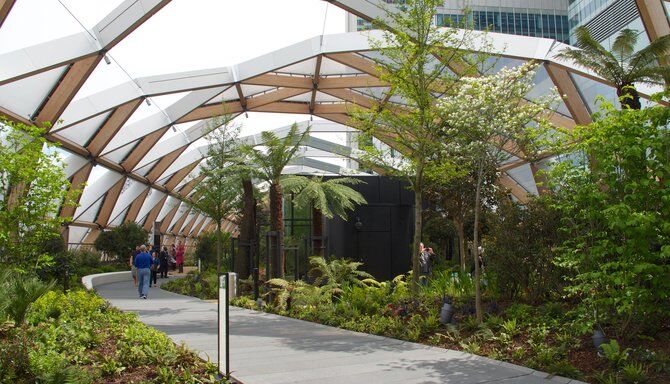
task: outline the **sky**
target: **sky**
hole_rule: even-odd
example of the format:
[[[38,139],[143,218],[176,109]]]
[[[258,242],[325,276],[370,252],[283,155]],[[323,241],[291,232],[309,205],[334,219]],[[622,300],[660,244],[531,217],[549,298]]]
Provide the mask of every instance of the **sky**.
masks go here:
[[[346,13],[339,8],[321,0],[173,0],[112,49],[109,54],[113,62],[109,65],[102,61],[74,99],[80,98],[129,80],[129,77],[138,77],[231,65],[318,35],[345,32]],[[119,4],[121,0],[23,0],[16,3],[0,31],[0,54],[83,31],[84,27],[89,29]],[[307,116],[258,113],[249,113],[249,117],[240,117],[244,134],[286,125],[298,120],[306,120]],[[166,108],[175,97],[162,97],[153,101],[156,107]]]

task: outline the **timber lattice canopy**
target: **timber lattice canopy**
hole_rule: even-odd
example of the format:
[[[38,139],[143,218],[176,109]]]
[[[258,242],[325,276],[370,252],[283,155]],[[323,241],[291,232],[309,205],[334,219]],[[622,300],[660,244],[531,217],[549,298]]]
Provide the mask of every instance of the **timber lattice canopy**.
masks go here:
[[[203,137],[211,117],[222,113],[222,103],[227,113],[266,112],[312,115],[324,119],[313,121],[313,132],[354,132],[347,126],[353,106],[367,108],[380,101],[403,102],[388,94],[389,87],[380,80],[373,60],[380,54],[371,49],[367,33],[352,33],[318,36],[233,66],[143,77],[85,96],[77,95],[80,89],[105,58],[105,54],[140,25],[167,4],[169,0],[125,0],[91,30],[0,55],[0,113],[12,119],[31,124],[56,121],[48,133],[49,140],[58,142],[67,166],[66,172],[75,189],[85,185],[78,207],[65,207],[59,214],[73,218],[68,234],[70,244],[90,244],[104,228],[134,221],[148,229],[160,221],[160,231],[173,241],[178,236],[193,238],[214,224],[209,218],[192,210],[187,201],[198,179],[199,166],[207,152]],[[596,94],[616,101],[616,90],[600,78],[570,63],[556,59],[556,55],[567,46],[554,40],[489,33],[492,52],[503,52],[493,70],[533,60],[542,63],[535,78],[536,86],[527,99],[542,96],[555,86],[564,97],[550,116],[555,124],[567,128],[590,122]],[[288,172],[354,173],[358,172],[318,159],[325,156],[340,157],[354,165],[355,153],[349,146],[312,137]],[[534,176],[551,157],[531,165],[521,154],[510,150],[509,158],[499,166],[502,173],[499,182],[518,200],[525,201],[528,195],[539,194]],[[383,15],[374,1],[349,0],[329,2],[367,19]],[[153,112],[146,98],[172,95],[174,100],[166,109]],[[0,27],[15,3],[11,0],[0,0]],[[236,225],[230,221],[223,229],[235,233]],[[641,87],[645,95],[655,90]],[[259,138],[250,136],[243,139],[253,141]],[[301,122],[303,128],[310,122]]]

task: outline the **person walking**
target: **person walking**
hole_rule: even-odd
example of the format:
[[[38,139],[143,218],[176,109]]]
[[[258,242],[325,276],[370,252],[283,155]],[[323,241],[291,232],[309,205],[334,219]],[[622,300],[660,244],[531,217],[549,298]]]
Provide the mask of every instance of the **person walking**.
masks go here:
[[[152,287],[152,282],[155,287],[157,284],[157,279],[158,271],[160,267],[160,260],[157,251],[153,251],[152,254],[152,263],[150,268],[151,272],[150,278],[149,287]]]
[[[176,269],[176,258],[175,260],[176,254],[176,245],[173,243],[171,246],[169,253],[169,265],[172,269],[174,272]]]
[[[131,252],[131,256],[130,257],[129,262],[131,269],[131,274],[134,282],[134,286],[137,287],[138,285],[138,281],[137,268],[135,267],[134,260],[135,256],[139,253],[140,246],[136,246],[135,250]]]
[[[152,260],[150,255],[147,251],[146,245],[141,245],[139,250],[140,252],[135,256],[134,263],[137,269],[138,277],[138,291],[140,299],[147,299],[148,290],[150,281],[151,273],[150,268],[152,264]]]
[[[185,247],[182,242],[181,239],[178,243],[176,250],[176,255],[175,260],[176,258],[176,264],[178,268],[178,273],[183,273],[183,265],[184,261]]]
[[[159,255],[160,263],[160,278],[167,278],[168,276],[168,263],[169,257],[168,250],[166,246],[165,245]]]

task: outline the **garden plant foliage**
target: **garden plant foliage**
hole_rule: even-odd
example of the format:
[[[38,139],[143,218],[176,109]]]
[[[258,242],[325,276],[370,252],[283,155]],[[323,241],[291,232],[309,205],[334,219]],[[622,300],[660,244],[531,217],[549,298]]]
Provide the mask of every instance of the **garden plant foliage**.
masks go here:
[[[593,124],[575,129],[564,141],[578,143],[568,149],[573,155],[570,160],[557,164],[550,175],[556,191],[554,206],[561,211],[561,228],[566,238],[559,248],[558,265],[573,272],[569,279],[568,293],[579,300],[584,319],[601,327],[612,327],[618,338],[629,338],[644,330],[652,331],[659,328],[670,314],[670,136],[667,126],[670,121],[670,108],[660,106],[638,110],[617,110],[610,104],[602,103],[603,111],[597,115]]]
[[[0,383],[89,383],[112,382],[193,383],[218,383],[215,366],[204,362],[182,346],[177,346],[164,334],[142,324],[134,314],[122,313],[94,294],[80,290],[63,293],[49,290],[43,284],[39,299],[34,296],[22,302],[29,304],[25,319],[0,325]],[[15,281],[8,284],[23,284]]]

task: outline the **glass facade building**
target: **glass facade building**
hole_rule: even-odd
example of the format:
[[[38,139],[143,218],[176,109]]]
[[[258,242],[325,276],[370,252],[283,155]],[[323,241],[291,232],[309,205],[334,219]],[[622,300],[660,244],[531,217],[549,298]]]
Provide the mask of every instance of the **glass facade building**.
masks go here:
[[[604,46],[609,49],[619,32],[624,29],[630,29],[638,31],[639,35],[639,39],[637,49],[641,49],[649,44],[649,40],[635,0],[569,0],[568,13],[571,34],[570,43],[575,44],[575,38],[574,33],[575,29],[581,26],[586,26],[590,31],[592,36]]]
[[[567,11],[568,0],[551,1],[497,0],[480,0],[478,1],[445,1],[444,6],[438,8],[436,17],[434,21],[437,26],[456,26],[466,24],[476,30],[485,30],[493,32],[526,36],[549,38],[568,43],[570,34],[570,28]],[[349,31],[372,29],[371,23],[353,16],[349,20]],[[463,11],[466,7],[471,11],[466,16]],[[355,17],[355,24],[351,22]]]

